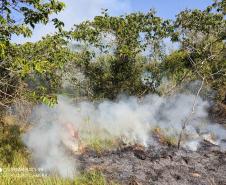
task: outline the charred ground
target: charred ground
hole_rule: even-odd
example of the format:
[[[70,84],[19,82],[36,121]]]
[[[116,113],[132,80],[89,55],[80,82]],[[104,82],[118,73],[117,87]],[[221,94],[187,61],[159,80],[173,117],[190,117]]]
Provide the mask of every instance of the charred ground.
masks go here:
[[[226,185],[226,153],[221,151],[219,147],[205,141],[201,143],[199,149],[195,152],[182,149],[178,150],[176,147],[160,146],[162,145],[151,146],[147,148],[137,145],[129,146],[113,151],[108,151],[98,154],[93,151],[87,151],[81,155],[77,156],[81,170],[100,170],[108,180],[112,180],[121,183],[119,184],[144,185],[163,185],[167,184],[176,185]]]

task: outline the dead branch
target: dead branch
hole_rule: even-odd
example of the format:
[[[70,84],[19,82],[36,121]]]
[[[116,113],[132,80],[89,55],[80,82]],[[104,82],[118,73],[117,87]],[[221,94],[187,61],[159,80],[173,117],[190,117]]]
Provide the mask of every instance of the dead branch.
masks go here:
[[[178,149],[180,148],[182,137],[186,128],[186,127],[189,123],[191,121],[192,117],[195,112],[196,102],[197,104],[197,99],[202,89],[204,84],[205,79],[203,76],[202,82],[199,89],[198,90],[194,99],[194,100],[191,113],[190,113],[184,122],[182,126],[182,127],[178,140]]]

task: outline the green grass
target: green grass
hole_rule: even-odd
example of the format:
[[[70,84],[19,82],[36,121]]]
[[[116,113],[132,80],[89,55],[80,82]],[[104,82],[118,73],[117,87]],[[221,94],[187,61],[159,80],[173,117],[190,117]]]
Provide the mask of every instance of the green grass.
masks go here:
[[[0,176],[0,185],[48,185],[116,185],[115,183],[111,182],[107,182],[107,181],[100,171],[92,171],[88,172],[85,172],[77,176],[73,179],[68,179],[62,178],[55,176],[50,177],[50,176],[43,177],[33,174],[14,175],[10,174],[6,174],[2,173]]]
[[[0,184],[3,185],[36,185],[72,185],[73,183],[74,182],[68,179],[63,179],[56,177],[36,177],[32,176],[20,177],[13,177],[10,175],[8,176],[0,176]]]
[[[22,131],[18,125],[12,124],[6,124],[0,121],[0,166],[3,170],[3,172],[0,172],[0,185],[37,185],[35,184],[42,185],[111,185],[115,184],[106,180],[106,179],[100,171],[94,170],[88,172],[84,172],[73,179],[69,179],[61,178],[58,176],[43,176],[33,171],[27,171],[25,170],[31,168],[29,161],[30,157],[28,152],[22,141],[21,137]],[[108,148],[113,146],[113,142],[111,140],[103,139],[94,136],[86,138],[85,145],[91,149],[95,150],[96,152],[100,153]],[[18,172],[12,171],[13,167],[15,169],[24,169],[26,172]]]
[[[76,177],[74,181],[74,185],[106,185],[107,183],[106,179],[104,177],[101,172],[97,171],[91,171],[93,172],[85,173],[81,174],[80,176]]]
[[[98,154],[102,153],[102,152],[116,147],[116,143],[112,142],[114,141],[110,139],[103,139],[99,137],[91,137],[93,138],[88,138],[90,139],[86,140],[86,147],[97,152]]]
[[[28,167],[29,165],[29,155],[22,141],[21,134],[21,128],[17,125],[9,125],[5,124],[0,121],[0,167],[12,167],[10,166],[19,167]]]

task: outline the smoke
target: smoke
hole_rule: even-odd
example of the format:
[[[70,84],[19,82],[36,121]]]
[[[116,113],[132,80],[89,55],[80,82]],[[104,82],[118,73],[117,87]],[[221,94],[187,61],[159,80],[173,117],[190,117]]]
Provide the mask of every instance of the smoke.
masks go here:
[[[115,102],[106,100],[97,103],[89,102],[85,102],[75,103],[70,99],[60,96],[58,104],[54,108],[50,108],[44,105],[40,105],[34,108],[31,118],[32,128],[24,135],[24,142],[32,152],[34,160],[37,166],[48,171],[55,171],[61,175],[72,177],[76,170],[76,163],[75,159],[71,158],[71,151],[78,151],[80,139],[85,142],[94,136],[104,139],[113,140],[119,139],[128,144],[138,143],[146,146],[156,144],[155,138],[152,132],[157,128],[168,137],[177,140],[181,131],[184,122],[190,114],[193,106],[195,96],[191,94],[178,94],[167,97],[162,97],[155,95],[149,95],[141,99],[134,97],[119,97]],[[205,138],[207,133],[211,133],[216,143],[225,148],[224,143],[220,142],[226,138],[226,131],[220,125],[214,124],[210,124],[207,118],[207,109],[209,105],[207,101],[205,101],[198,97],[195,108],[195,112],[185,130],[182,142],[182,146],[191,150],[197,150],[200,142],[204,139],[208,139],[209,137]]]

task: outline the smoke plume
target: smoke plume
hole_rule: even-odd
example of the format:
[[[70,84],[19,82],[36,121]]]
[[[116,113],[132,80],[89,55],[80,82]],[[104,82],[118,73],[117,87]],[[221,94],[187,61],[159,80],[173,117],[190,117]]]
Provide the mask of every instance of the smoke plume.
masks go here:
[[[55,171],[65,177],[67,176],[72,177],[76,170],[76,161],[72,158],[70,152],[66,150],[69,148],[77,152],[80,140],[85,142],[94,136],[104,139],[115,140],[119,139],[128,144],[138,143],[147,146],[156,144],[155,137],[153,137],[153,131],[157,128],[161,130],[166,136],[177,140],[181,131],[184,122],[191,112],[195,96],[190,94],[178,94],[168,97],[162,97],[155,95],[148,95],[141,99],[134,97],[119,97],[115,102],[106,100],[96,103],[85,101],[86,102],[75,103],[70,99],[63,97],[59,97],[59,102],[54,108],[50,108],[44,105],[40,105],[34,108],[31,118],[32,127],[24,136],[24,142],[32,152],[33,158],[37,166],[48,171]],[[198,97],[195,108],[195,112],[185,130],[182,143],[182,147],[192,150],[196,150],[200,142],[211,134],[217,144],[225,148],[224,144],[222,141],[226,136],[226,131],[219,125],[208,122],[207,109],[209,105],[207,101],[205,101]]]

